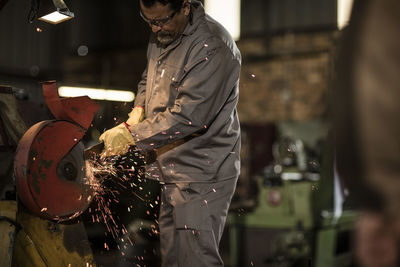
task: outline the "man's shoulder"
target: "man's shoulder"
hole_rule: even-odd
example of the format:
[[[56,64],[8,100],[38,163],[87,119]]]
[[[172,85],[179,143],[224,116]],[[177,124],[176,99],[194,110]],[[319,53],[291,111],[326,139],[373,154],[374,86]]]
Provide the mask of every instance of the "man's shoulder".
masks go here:
[[[193,35],[193,39],[192,46],[204,46],[207,50],[211,50],[220,49],[229,51],[233,54],[240,54],[240,53],[234,41],[231,36],[225,28],[218,22],[209,16],[207,15],[203,18],[203,22],[199,26]]]
[[[207,40],[207,39],[212,40],[215,42],[219,42],[223,40],[225,40],[229,42],[233,42],[232,38],[226,29],[218,22],[211,17],[207,15],[205,15],[202,20],[195,34]]]

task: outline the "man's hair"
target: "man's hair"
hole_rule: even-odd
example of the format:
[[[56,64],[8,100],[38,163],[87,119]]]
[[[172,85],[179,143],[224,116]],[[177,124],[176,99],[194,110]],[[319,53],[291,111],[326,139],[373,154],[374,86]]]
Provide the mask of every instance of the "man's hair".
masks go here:
[[[170,5],[171,10],[177,10],[182,7],[184,0],[140,0],[145,7],[148,8],[149,8],[156,4],[156,2],[158,2],[164,5]]]

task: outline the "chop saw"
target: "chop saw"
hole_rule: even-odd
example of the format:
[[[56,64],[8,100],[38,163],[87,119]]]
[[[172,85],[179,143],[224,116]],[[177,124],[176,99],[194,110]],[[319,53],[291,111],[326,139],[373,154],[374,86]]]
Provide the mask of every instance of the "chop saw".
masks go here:
[[[81,140],[90,126],[98,107],[96,103],[86,96],[61,99],[58,94],[58,88],[55,81],[49,81],[42,84],[45,102],[56,119],[38,122],[29,129],[20,140],[17,149],[14,162],[14,172],[18,195],[23,204],[33,213],[43,218],[58,221],[65,221],[76,217],[86,210],[93,198],[94,193],[90,186],[90,182],[86,174],[84,156],[84,147]]]

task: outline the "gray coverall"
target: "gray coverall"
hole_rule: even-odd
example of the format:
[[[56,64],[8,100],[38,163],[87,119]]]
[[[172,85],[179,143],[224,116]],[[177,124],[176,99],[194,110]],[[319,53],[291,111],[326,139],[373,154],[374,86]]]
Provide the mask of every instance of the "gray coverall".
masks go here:
[[[154,161],[147,160],[146,177],[158,180],[162,183],[160,215],[159,219],[162,261],[164,266],[223,266],[218,249],[228,210],[240,170],[240,127],[236,108],[239,92],[239,78],[241,62],[241,55],[230,35],[220,24],[205,14],[202,4],[193,0],[191,7],[193,13],[192,22],[188,24],[180,37],[165,48],[159,46],[154,35],[150,38],[147,54],[148,64],[139,85],[135,105],[145,107],[145,120],[131,127],[136,146],[145,152],[155,152]]]

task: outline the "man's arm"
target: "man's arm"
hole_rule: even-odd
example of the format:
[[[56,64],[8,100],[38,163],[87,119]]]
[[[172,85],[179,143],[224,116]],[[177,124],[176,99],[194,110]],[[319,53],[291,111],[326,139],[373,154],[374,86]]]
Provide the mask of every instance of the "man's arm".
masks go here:
[[[138,88],[135,99],[134,105],[135,107],[138,106],[145,107],[146,95],[147,76],[148,68],[148,62],[146,66],[146,67],[142,74],[140,82],[138,84]],[[149,60],[149,56],[151,52],[151,48],[150,43],[147,48],[146,56],[147,58],[147,63]]]
[[[134,104],[135,107],[138,106],[144,107],[145,105],[146,90],[147,78],[147,67],[146,67],[141,77],[141,81],[138,84],[138,88],[135,99]]]
[[[232,54],[230,50],[223,46],[219,42],[211,40],[206,47],[204,45],[196,51],[195,57],[191,60],[185,68],[183,76],[181,77],[177,95],[173,106],[158,114],[151,118],[148,118],[138,124],[131,126],[130,129],[133,134],[136,145],[141,149],[145,151],[155,149],[183,138],[196,132],[206,129],[217,115],[226,102],[228,98],[232,93],[236,94],[239,92],[232,92],[238,82],[240,67],[240,59]]]

